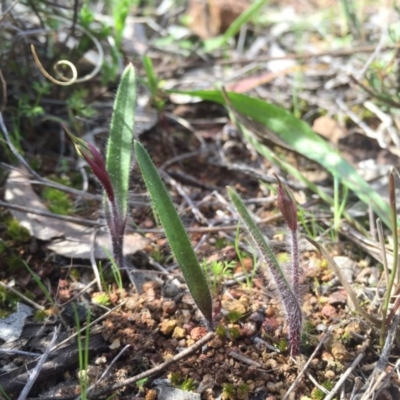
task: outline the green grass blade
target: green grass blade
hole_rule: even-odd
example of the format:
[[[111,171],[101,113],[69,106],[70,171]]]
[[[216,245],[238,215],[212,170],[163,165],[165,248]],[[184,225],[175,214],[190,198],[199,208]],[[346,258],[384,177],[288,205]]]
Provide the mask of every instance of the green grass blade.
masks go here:
[[[266,0],[256,0],[241,14],[235,19],[224,34],[215,38],[208,39],[204,43],[204,50],[207,52],[211,52],[224,45],[227,41],[238,33],[241,27],[257,14],[262,6],[268,1]]]
[[[10,398],[4,390],[1,384],[0,385],[0,394],[7,400],[11,400],[11,396]]]
[[[112,14],[113,18],[115,35],[116,43],[117,48],[121,49],[120,48],[123,36],[123,33],[125,26],[131,3],[131,0],[118,0],[111,2],[112,6]]]
[[[172,251],[181,269],[190,292],[194,300],[201,311],[212,326],[212,300],[207,280],[202,269],[178,214],[166,189],[156,169],[147,152],[139,142],[135,140],[134,147],[137,161],[147,188],[151,198],[153,206],[160,219],[163,226]]]
[[[146,74],[148,83],[148,87],[153,97],[157,96],[158,85],[158,81],[157,77],[155,73],[153,64],[150,58],[146,55],[144,55],[143,60],[143,64]]]
[[[41,290],[48,301],[52,306],[55,306],[55,302],[46,286],[45,286],[41,280],[41,279],[28,265],[24,260],[23,263],[25,267],[31,275]]]
[[[118,89],[114,106],[110,129],[110,134],[107,146],[106,167],[114,187],[116,202],[121,217],[125,218],[127,211],[127,206],[128,190],[132,147],[135,110],[136,87],[135,72],[133,65],[129,64],[124,71]]]
[[[231,105],[236,111],[267,127],[279,136],[281,140],[291,147],[297,152],[321,165],[342,183],[355,193],[366,205],[371,206],[373,210],[389,228],[391,227],[389,206],[385,200],[369,186],[367,182],[359,175],[353,166],[349,163],[327,142],[315,133],[307,123],[295,117],[289,112],[280,107],[246,95],[230,92],[228,94]],[[205,100],[213,101],[221,104],[225,103],[222,92],[213,90],[214,91],[202,91],[180,92],[199,97]]]

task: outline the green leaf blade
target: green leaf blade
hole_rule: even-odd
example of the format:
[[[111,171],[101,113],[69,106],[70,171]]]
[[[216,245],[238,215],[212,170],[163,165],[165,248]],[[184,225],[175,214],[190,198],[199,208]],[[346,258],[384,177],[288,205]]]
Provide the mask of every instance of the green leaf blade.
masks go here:
[[[136,89],[135,69],[130,63],[124,71],[118,89],[114,104],[106,155],[106,167],[111,179],[114,188],[117,206],[122,218],[125,218],[127,213],[127,204],[129,181],[133,135],[135,111]]]
[[[157,96],[158,84],[158,80],[155,73],[153,64],[149,56],[144,54],[143,59],[143,64],[146,74],[148,83],[148,87],[153,97]]]
[[[257,247],[260,251],[270,267],[272,272],[274,276],[279,275],[284,282],[288,290],[294,295],[290,286],[273,252],[268,243],[265,239],[260,230],[254,222],[249,213],[246,207],[241,199],[234,189],[227,187],[228,195],[245,226]]]
[[[348,162],[327,142],[315,133],[308,124],[294,116],[288,111],[259,99],[255,99],[245,95],[234,93],[230,93],[229,98],[234,108],[239,112],[252,118],[273,131],[287,144],[291,146],[294,150],[308,158],[318,163],[328,170],[334,177],[338,177],[341,182],[351,190],[367,205],[371,205],[375,213],[390,227],[389,209],[388,205],[369,185],[357,172],[353,166]]]
[[[190,292],[198,307],[212,327],[212,300],[210,290],[206,278],[197,258],[181,220],[163,183],[159,175],[157,170],[143,146],[138,141],[134,141],[134,147],[137,161],[147,188],[149,192],[154,208],[158,215],[164,228],[166,235],[173,253],[181,269]]]
[[[307,123],[299,119],[283,108],[243,94],[229,92],[228,96],[232,107],[241,114],[251,118],[256,122],[263,125],[278,135],[281,140],[297,152],[321,165],[357,195],[362,202],[371,207],[387,227],[391,228],[389,204],[376,192],[371,187],[357,172],[355,168],[348,162],[327,142],[314,132]],[[202,91],[182,91],[181,93],[199,97],[205,100],[212,101],[222,104],[226,104],[221,91],[214,90]]]

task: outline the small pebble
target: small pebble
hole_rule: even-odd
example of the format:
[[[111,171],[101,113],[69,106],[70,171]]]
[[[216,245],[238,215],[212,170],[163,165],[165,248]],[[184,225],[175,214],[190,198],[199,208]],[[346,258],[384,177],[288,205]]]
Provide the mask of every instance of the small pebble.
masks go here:
[[[190,333],[191,338],[196,341],[202,338],[207,333],[207,329],[203,327],[196,327],[192,329]]]
[[[163,320],[159,325],[160,330],[163,334],[168,335],[170,335],[174,330],[177,325],[177,321],[175,320]]]
[[[327,370],[325,373],[325,377],[330,380],[334,380],[332,379],[336,378],[336,373],[335,375],[334,371],[331,370]]]
[[[186,337],[186,331],[185,329],[178,326],[176,326],[173,332],[172,337],[176,339],[182,339]]]

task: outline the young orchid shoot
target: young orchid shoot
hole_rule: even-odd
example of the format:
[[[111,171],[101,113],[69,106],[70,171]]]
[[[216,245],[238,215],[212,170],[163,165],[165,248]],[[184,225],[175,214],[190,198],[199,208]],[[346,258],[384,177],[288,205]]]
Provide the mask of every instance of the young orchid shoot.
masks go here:
[[[101,154],[97,148],[93,145],[79,138],[74,135],[64,126],[66,132],[72,141],[77,152],[79,156],[83,158],[87,162],[90,167],[92,171],[103,187],[106,193],[107,197],[110,202],[114,202],[114,192],[110,177],[106,169],[105,163],[103,158]]]
[[[297,230],[297,208],[291,192],[287,185],[283,184],[282,183],[277,175],[275,175],[278,182],[278,207],[283,216],[288,227],[292,231]]]
[[[109,139],[107,145],[107,153],[105,162],[98,150],[92,145],[76,137],[67,131],[74,144],[79,155],[85,159],[105,190],[105,213],[111,238],[115,263],[121,268],[124,266],[123,241],[127,215],[127,204],[132,151],[135,107],[135,73],[132,65],[129,65],[123,73],[114,105]],[[152,201],[155,210],[158,214],[163,225],[172,250],[180,266],[190,292],[194,300],[206,319],[209,327],[213,327],[212,310],[212,299],[206,278],[184,228],[181,220],[175,209],[168,193],[155,167],[143,146],[137,140],[134,145],[137,160]]]
[[[205,275],[185,230],[181,219],[177,212],[156,168],[146,150],[140,142],[135,141],[134,145],[137,161],[150,196],[155,211],[159,217],[164,229],[172,251],[180,267],[189,290],[196,304],[206,319],[210,328],[213,328],[212,303],[212,299],[209,286]]]
[[[274,279],[284,307],[286,312],[288,322],[290,351],[292,356],[297,356],[300,352],[300,344],[302,321],[302,316],[298,294],[299,289],[293,287],[296,281],[294,278],[288,279],[279,264],[268,242],[256,224],[251,217],[246,207],[240,197],[232,188],[228,187],[228,194],[232,202],[252,240],[269,269]],[[295,211],[294,205],[290,200],[290,196],[285,192],[282,186],[278,196],[278,202],[282,205],[285,215],[288,219],[292,228],[297,228],[297,222],[294,221],[295,215],[292,211]],[[298,255],[293,255],[293,247],[292,249],[292,258],[299,259]]]
[[[107,217],[107,222],[111,237],[113,251],[113,255],[120,268],[123,266],[123,236],[125,228],[125,224],[126,218],[122,217],[115,201],[115,195],[113,185],[106,167],[104,159],[98,149],[93,145],[75,136],[65,128],[68,135],[71,139],[77,152],[88,164],[94,174],[104,189],[106,206],[110,211]]]
[[[75,136],[66,129],[67,133],[73,142],[79,155],[84,158],[103,187],[105,192],[104,203],[106,218],[111,238],[114,259],[119,268],[124,268],[123,244],[127,215],[127,206],[133,137],[136,92],[135,73],[133,66],[129,64],[123,72],[116,96],[107,147],[106,161],[95,146]]]
[[[300,264],[298,244],[298,232],[297,207],[293,195],[287,185],[281,182],[277,175],[275,175],[278,182],[278,199],[277,201],[278,207],[284,218],[286,224],[289,230],[290,237],[291,267],[291,272],[292,288],[296,297],[300,300]]]

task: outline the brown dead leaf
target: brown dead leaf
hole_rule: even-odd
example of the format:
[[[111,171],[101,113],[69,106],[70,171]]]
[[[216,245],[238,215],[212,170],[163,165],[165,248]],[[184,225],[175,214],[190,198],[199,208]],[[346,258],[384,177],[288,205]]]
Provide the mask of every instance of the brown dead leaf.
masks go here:
[[[335,145],[337,145],[340,138],[342,138],[345,134],[344,130],[339,124],[339,123],[330,117],[326,116],[321,116],[315,120],[312,127],[314,131],[324,137],[328,140]]]
[[[232,91],[238,93],[245,93],[250,91],[262,85],[269,83],[279,77],[282,76],[293,73],[301,69],[301,66],[294,65],[279,71],[275,72],[269,72],[258,75],[245,78],[238,81],[227,84],[226,87],[227,91]]]
[[[343,288],[342,290],[338,290],[331,294],[330,295],[328,298],[328,304],[332,305],[341,304],[346,304],[347,302],[347,293]]]
[[[50,241],[48,248],[58,254],[67,257],[89,259],[92,246],[95,246],[94,252],[95,258],[107,258],[103,249],[106,248],[111,254],[111,242],[108,232],[100,230],[93,241],[92,237],[94,228],[54,218],[31,213],[26,213],[21,211],[11,210],[12,215],[18,220],[20,224],[28,230],[32,236],[44,241]],[[7,202],[33,210],[49,212],[39,197],[33,190],[30,183],[27,171],[21,167],[12,171],[9,176],[6,184],[5,199]],[[132,254],[145,248],[148,243],[147,239],[136,233],[128,233],[124,239],[124,255]]]
[[[209,39],[225,32],[236,18],[246,10],[250,3],[246,0],[191,0],[188,7],[189,27],[192,31],[202,39]]]
[[[333,342],[331,352],[335,360],[342,361],[340,362],[347,360],[349,355],[347,350],[344,345],[340,342]]]

